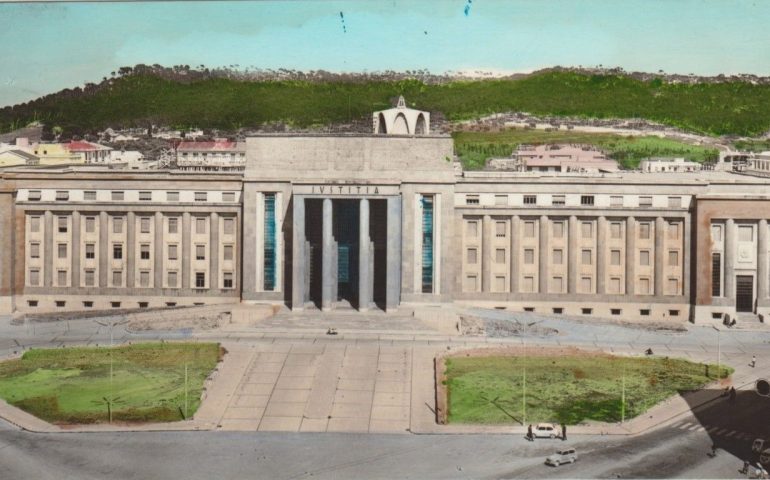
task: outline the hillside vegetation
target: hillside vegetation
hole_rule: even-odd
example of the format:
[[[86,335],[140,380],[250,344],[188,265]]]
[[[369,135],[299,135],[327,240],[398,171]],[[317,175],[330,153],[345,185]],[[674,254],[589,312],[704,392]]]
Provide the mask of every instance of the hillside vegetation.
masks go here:
[[[571,131],[551,131],[524,129],[508,129],[497,132],[458,131],[453,133],[455,150],[465,169],[473,170],[483,168],[487,159],[497,157],[508,157],[521,144],[578,144],[593,145],[601,149],[611,158],[618,161],[622,167],[630,169],[636,168],[641,160],[648,157],[680,157],[699,162],[712,161],[718,159],[718,150],[701,146],[694,146],[671,139],[654,136],[630,137],[605,133],[591,133]]]
[[[417,80],[382,80],[316,81],[282,80],[244,81],[225,78],[211,78],[182,82],[145,73],[132,73],[81,89],[67,90],[17,106],[0,109],[0,130],[7,131],[36,120],[63,128],[65,134],[78,134],[110,127],[145,126],[149,124],[224,129],[257,128],[267,123],[282,122],[299,128],[366,120],[372,111],[389,107],[392,98],[402,93],[411,105],[434,112],[441,112],[448,120],[464,120],[496,112],[523,111],[538,115],[574,116],[592,118],[644,118],[700,133],[712,135],[730,134],[756,136],[770,128],[770,85],[736,81],[691,84],[671,83],[658,79],[643,81],[623,75],[549,71],[518,79],[427,83]]]

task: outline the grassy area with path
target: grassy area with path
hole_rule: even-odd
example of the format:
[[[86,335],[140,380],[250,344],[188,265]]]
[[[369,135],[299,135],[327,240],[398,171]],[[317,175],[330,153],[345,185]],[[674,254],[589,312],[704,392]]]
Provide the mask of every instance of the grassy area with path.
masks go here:
[[[659,156],[670,157],[681,157],[698,162],[718,159],[718,149],[687,144],[676,140],[654,136],[630,137],[615,134],[572,131],[552,131],[518,128],[511,128],[495,132],[457,131],[453,133],[455,150],[462,162],[465,169],[475,170],[483,168],[488,158],[497,157],[508,157],[520,144],[583,144],[596,146],[606,152],[610,158],[617,160],[625,168],[636,168],[642,158]]]
[[[0,398],[44,420],[55,423],[72,424],[105,422],[109,420],[108,407],[112,408],[112,421],[135,422],[175,421],[185,418],[185,395],[187,398],[187,418],[191,417],[199,406],[203,384],[223,355],[223,350],[216,343],[146,343],[111,348],[105,347],[92,347],[30,350],[18,359],[0,362]],[[187,396],[185,392],[185,365],[187,365]]]
[[[682,359],[652,357],[644,358],[620,357],[603,355],[521,356],[471,356],[446,357],[445,386],[449,423],[506,424],[533,424],[539,422],[558,422],[572,425],[587,421],[618,422],[624,416],[627,420],[639,415],[658,403],[679,392],[695,390],[716,379],[717,366],[690,362]],[[732,368],[721,366],[722,379],[732,373]],[[621,411],[623,392],[625,392],[625,412]]]

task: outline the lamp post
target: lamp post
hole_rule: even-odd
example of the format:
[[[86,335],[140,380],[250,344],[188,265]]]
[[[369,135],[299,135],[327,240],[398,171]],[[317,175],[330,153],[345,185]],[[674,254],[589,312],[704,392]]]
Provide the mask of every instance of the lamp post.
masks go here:
[[[713,325],[711,326],[716,330],[717,334],[717,349],[718,353],[717,362],[717,381],[719,382],[721,379],[721,350],[720,333],[720,329]]]
[[[109,414],[109,423],[112,423],[113,404],[114,400],[113,393],[113,373],[114,369],[113,366],[114,362],[112,349],[114,345],[114,338],[113,331],[115,326],[121,325],[128,323],[128,319],[124,319],[120,321],[113,320],[108,323],[104,323],[97,320],[94,321],[101,326],[110,327],[110,374],[109,383],[110,387],[109,392],[108,408]]]

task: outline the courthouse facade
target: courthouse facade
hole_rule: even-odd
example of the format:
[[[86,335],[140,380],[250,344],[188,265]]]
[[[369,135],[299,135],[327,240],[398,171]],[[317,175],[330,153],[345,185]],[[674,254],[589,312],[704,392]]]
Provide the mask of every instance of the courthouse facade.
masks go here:
[[[404,303],[418,302],[471,304],[541,313],[657,321],[664,320],[721,321],[724,315],[754,322],[770,313],[768,219],[770,215],[770,179],[724,172],[685,174],[616,173],[591,175],[536,172],[461,172],[454,167],[452,139],[440,135],[263,135],[246,139],[246,169],[244,173],[123,172],[84,167],[49,169],[16,168],[0,173],[0,313],[149,308],[219,303],[280,302],[295,310],[320,309],[394,310]]]

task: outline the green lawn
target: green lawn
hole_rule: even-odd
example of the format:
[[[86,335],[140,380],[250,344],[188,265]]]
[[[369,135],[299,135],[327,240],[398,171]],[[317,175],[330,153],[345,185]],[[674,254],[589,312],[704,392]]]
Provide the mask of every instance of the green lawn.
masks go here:
[[[0,363],[0,398],[42,419],[56,423],[91,423],[108,421],[108,405],[113,404],[113,421],[174,421],[183,419],[185,404],[185,364],[187,364],[187,417],[191,417],[199,406],[203,383],[221,358],[222,351],[217,343],[147,343],[113,348],[97,348],[37,349],[26,352],[21,358]],[[110,355],[112,355],[112,378],[110,374]]]
[[[574,424],[588,420],[608,422],[621,421],[621,399],[625,377],[625,418],[630,419],[678,392],[698,389],[716,378],[716,365],[697,364],[685,360],[665,358],[644,358],[560,356],[548,357],[534,356],[528,357],[497,356],[493,357],[450,357],[446,359],[446,385],[449,423],[510,424],[550,422]],[[524,392],[523,385],[526,366],[526,419],[523,407]],[[722,365],[722,377],[728,376],[733,370]]]
[[[680,157],[699,162],[718,159],[718,150],[706,147],[690,145],[671,139],[660,138],[655,136],[629,137],[612,134],[565,131],[550,131],[518,128],[504,130],[497,132],[478,132],[458,131],[453,133],[455,150],[466,169],[482,169],[488,158],[497,157],[508,157],[521,144],[573,143],[594,145],[607,152],[608,156],[616,160],[625,168],[636,168],[642,158],[654,156]]]

